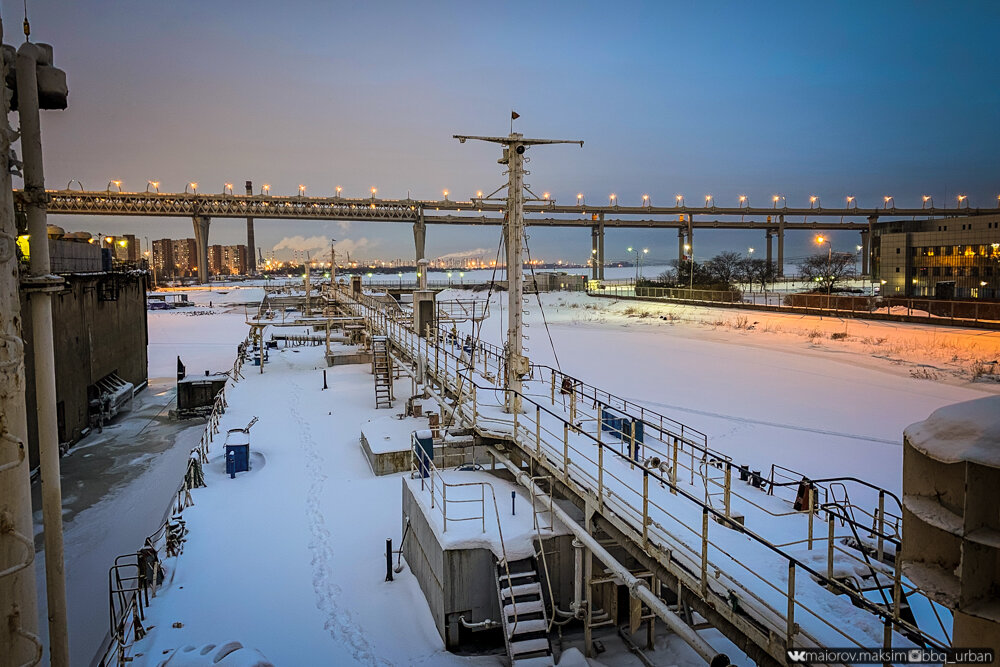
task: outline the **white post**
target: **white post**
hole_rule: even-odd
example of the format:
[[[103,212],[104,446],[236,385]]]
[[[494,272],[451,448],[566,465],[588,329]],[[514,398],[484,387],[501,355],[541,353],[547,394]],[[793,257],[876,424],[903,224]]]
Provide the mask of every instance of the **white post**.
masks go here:
[[[508,286],[507,379],[506,385],[509,390],[508,411],[519,412],[521,408],[521,371],[526,361],[523,357],[522,325],[523,321],[523,271],[522,258],[524,221],[523,216],[524,195],[523,190],[523,155],[525,148],[524,144],[512,140],[508,145],[508,201],[505,219],[506,270]],[[511,133],[510,139],[518,138],[522,135]]]
[[[0,351],[0,479],[0,572],[7,571],[8,575],[0,576],[0,646],[4,646],[4,664],[18,665],[31,663],[36,654],[36,648],[24,635],[37,636],[37,604],[32,536],[31,498],[27,449],[27,433],[23,355],[24,342],[21,338],[20,313],[16,251],[16,231],[8,158],[10,151],[10,130],[7,120],[7,103],[4,97],[3,115],[0,119]],[[0,53],[0,72],[3,63]]]
[[[20,128],[24,167],[24,190],[26,195],[32,293],[30,297],[33,335],[38,439],[41,480],[49,628],[49,648],[51,664],[55,667],[68,666],[69,662],[62,523],[62,501],[56,407],[56,392],[51,297],[50,290],[59,289],[62,279],[50,275],[50,265],[46,213],[47,197],[45,193],[36,69],[41,50],[37,45],[27,42],[19,48],[16,61]]]

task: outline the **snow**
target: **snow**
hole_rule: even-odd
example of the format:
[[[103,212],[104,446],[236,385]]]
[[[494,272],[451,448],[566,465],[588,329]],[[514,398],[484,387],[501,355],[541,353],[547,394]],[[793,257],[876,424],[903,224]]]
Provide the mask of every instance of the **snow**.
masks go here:
[[[152,633],[140,644],[138,664],[157,665],[167,651],[235,638],[276,664],[302,664],[319,655],[329,664],[368,662],[384,664],[424,661],[459,664],[475,661],[445,653],[417,584],[408,570],[384,583],[384,538],[398,538],[401,484],[420,484],[402,475],[373,478],[358,443],[358,432],[367,423],[391,436],[386,445],[406,450],[413,426],[373,410],[367,366],[327,368],[331,390],[321,392],[322,346],[273,350],[262,375],[252,365],[243,369],[248,378],[230,389],[228,410],[219,429],[241,428],[256,414],[252,449],[268,462],[232,480],[225,476],[218,438],[206,474],[209,487],[193,491],[196,505],[183,514],[191,532],[180,560],[168,563],[170,581],[149,608]],[[854,475],[900,491],[902,427],[949,403],[997,395],[997,385],[971,381],[967,368],[976,359],[1000,357],[1000,333],[769,313],[742,313],[704,308],[593,299],[581,294],[556,293],[540,295],[563,369],[572,374],[707,432],[710,445],[766,473],[772,461],[813,477]],[[246,330],[242,303],[262,296],[262,288],[225,286],[221,291],[184,289],[200,306],[184,311],[149,312],[150,377],[173,377],[178,353],[192,374],[227,369]],[[782,610],[786,572],[746,551],[746,536],[713,526],[713,563],[746,553],[745,578],[769,580],[776,588],[772,605]],[[447,471],[446,475],[487,477],[496,490],[506,543],[511,518],[510,541],[526,543],[533,532],[529,499],[519,494],[517,517],[502,516],[514,486],[488,474]],[[534,297],[528,301],[531,360],[556,365]],[[454,544],[497,546],[474,522],[449,523],[445,538]],[[498,343],[506,324],[499,311],[505,295],[495,296],[482,339]],[[797,516],[785,527],[754,524],[774,538],[801,531],[805,517]],[[833,599],[802,575],[797,586],[818,601]],[[828,602],[829,618],[845,617],[843,604]],[[404,614],[409,623],[385,622]],[[778,500],[759,494],[762,506]],[[863,628],[880,640],[880,628]],[[463,298],[482,298],[484,294],[460,293]],[[479,404],[494,401],[482,391]],[[497,405],[493,417],[505,418]]]
[[[252,373],[227,391],[230,408],[220,422],[220,431],[243,426],[254,416],[261,418],[253,430],[254,449],[268,464],[228,479],[217,441],[205,470],[208,487],[192,491],[196,505],[183,514],[190,532],[182,556],[167,561],[168,581],[148,610],[149,635],[136,646],[139,665],[156,665],[163,651],[232,637],[257,650],[275,664],[306,664],[322,655],[325,664],[395,664],[425,660],[443,664],[466,664],[470,660],[445,653],[415,578],[406,570],[392,582],[383,582],[385,537],[398,538],[401,488],[398,476],[373,477],[359,446],[358,423],[374,413],[371,393],[357,389],[372,382],[365,367],[345,366],[327,369],[330,390],[322,392],[323,347],[273,350],[263,374]],[[389,621],[398,614],[409,619],[405,624]]]
[[[498,560],[518,560],[532,556],[535,551],[533,540],[540,535],[544,538],[568,534],[568,529],[556,520],[552,530],[548,528],[550,514],[542,512],[539,517],[541,532],[535,532],[530,493],[525,488],[485,472],[445,470],[435,472],[435,478],[403,478],[420,507],[444,550],[473,549],[490,549]],[[448,485],[447,502],[441,500],[442,483]],[[432,483],[436,492],[435,507],[431,508],[431,489]],[[447,505],[448,520],[446,529],[442,508]],[[512,509],[511,493],[515,495]]]
[[[396,414],[375,416],[362,423],[361,430],[365,437],[373,454],[382,454],[403,451],[411,450],[411,435],[414,431],[427,426],[427,419],[409,417],[401,419]],[[397,399],[395,405],[402,406],[402,401]]]
[[[991,396],[942,407],[931,414],[927,419],[911,425],[905,429],[905,435],[910,444],[920,451],[938,460],[949,463],[969,461],[992,467],[1000,467],[1000,396]]]

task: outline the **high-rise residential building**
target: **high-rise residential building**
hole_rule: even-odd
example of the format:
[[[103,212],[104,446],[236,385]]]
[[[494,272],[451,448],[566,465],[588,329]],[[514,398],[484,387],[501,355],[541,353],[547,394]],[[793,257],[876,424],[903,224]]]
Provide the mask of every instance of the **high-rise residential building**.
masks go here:
[[[248,249],[246,245],[222,246],[222,259],[221,263],[227,273],[231,275],[246,275],[248,270]]]
[[[169,239],[161,239],[152,241],[152,266],[158,277],[168,277],[176,274],[173,252],[173,241]]]
[[[220,275],[229,273],[224,266],[223,261],[223,246],[219,245],[211,245],[208,249],[208,269],[210,275]]]
[[[194,239],[188,238],[187,239],[173,240],[172,245],[175,271],[174,275],[179,276],[189,276],[197,273],[197,247]]]

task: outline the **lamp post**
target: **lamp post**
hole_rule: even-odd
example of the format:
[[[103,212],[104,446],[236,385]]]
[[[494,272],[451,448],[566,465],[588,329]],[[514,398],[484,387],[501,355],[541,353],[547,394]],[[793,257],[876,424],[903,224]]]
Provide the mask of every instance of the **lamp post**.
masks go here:
[[[649,252],[648,248],[643,248],[640,255],[640,249],[631,247],[630,245],[627,249],[628,252],[634,252],[636,256],[636,277],[635,281],[636,286],[641,276],[641,256]]]
[[[753,254],[755,250],[753,247],[748,247],[748,262],[746,276],[747,277],[749,290],[752,295],[753,291],[753,284],[752,263],[751,265]]]
[[[825,242],[828,246],[828,263],[826,267],[828,274],[831,269],[832,261],[832,244],[829,239],[821,235],[818,235],[815,240],[817,244],[821,245]],[[828,297],[832,292],[832,276],[827,275],[828,283]]]
[[[685,244],[684,247],[685,251],[687,254],[690,266],[689,269],[690,280],[689,283],[689,299],[691,296],[691,292],[693,292],[693,278],[694,270],[693,247],[691,244]]]

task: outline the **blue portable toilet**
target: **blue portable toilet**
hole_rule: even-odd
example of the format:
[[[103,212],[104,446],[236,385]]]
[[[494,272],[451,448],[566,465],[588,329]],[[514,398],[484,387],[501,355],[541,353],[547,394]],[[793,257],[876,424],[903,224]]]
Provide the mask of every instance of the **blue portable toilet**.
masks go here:
[[[434,455],[433,450],[433,432],[429,429],[415,431],[413,435],[414,439],[414,455],[417,460],[418,471],[421,477],[425,478],[429,476],[430,467],[433,462]]]
[[[242,429],[231,429],[227,432],[225,444],[226,473],[233,477],[236,473],[249,471],[249,434],[248,430]]]

